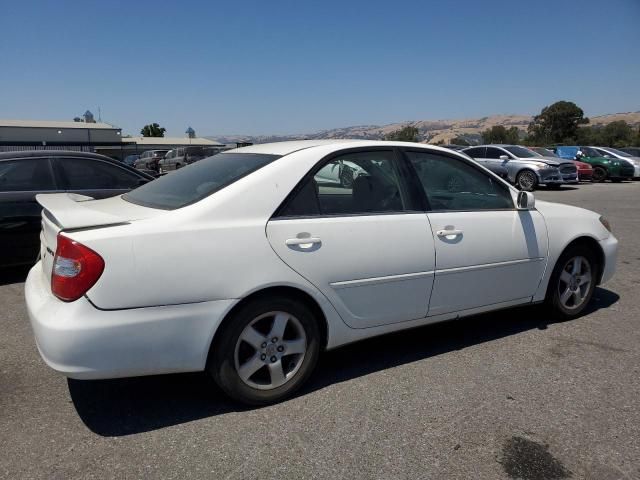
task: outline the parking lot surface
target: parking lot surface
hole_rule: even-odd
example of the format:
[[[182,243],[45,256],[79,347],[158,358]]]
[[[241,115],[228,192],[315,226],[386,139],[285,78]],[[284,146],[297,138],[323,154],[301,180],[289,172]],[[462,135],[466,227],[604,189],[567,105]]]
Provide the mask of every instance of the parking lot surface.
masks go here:
[[[69,381],[46,367],[38,355],[23,302],[24,271],[3,272],[0,297],[0,478],[72,479],[77,478],[385,478],[519,478],[528,479],[583,478],[604,480],[640,478],[640,182],[616,184],[592,184],[535,193],[537,198],[585,207],[603,213],[611,222],[621,245],[617,274],[611,282],[597,289],[587,314],[573,321],[553,323],[537,308],[509,310],[403,332],[358,343],[325,354],[312,380],[294,399],[266,408],[248,409],[226,399],[203,373],[93,382]]]

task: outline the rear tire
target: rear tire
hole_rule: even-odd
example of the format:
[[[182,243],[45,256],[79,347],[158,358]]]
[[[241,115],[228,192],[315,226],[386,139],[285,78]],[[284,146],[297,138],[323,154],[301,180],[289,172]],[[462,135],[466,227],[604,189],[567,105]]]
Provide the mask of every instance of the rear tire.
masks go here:
[[[557,261],[550,279],[547,291],[546,303],[554,315],[562,319],[570,319],[580,315],[591,299],[594,291],[601,266],[598,264],[597,257],[593,250],[583,245],[575,245],[566,249]]]
[[[207,370],[223,391],[232,398],[249,405],[264,405],[277,402],[293,394],[308,378],[314,370],[319,356],[321,336],[317,318],[305,304],[297,300],[281,296],[257,298],[244,305],[224,322],[210,351]]]

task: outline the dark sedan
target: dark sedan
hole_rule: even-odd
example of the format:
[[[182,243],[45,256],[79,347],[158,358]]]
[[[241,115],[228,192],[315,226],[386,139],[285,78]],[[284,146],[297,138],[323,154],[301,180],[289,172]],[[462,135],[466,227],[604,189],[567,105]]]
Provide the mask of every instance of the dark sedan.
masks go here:
[[[122,163],[101,155],[89,153],[68,151],[41,151],[10,152],[0,153],[0,267],[30,264],[34,263],[37,257],[40,243],[39,238],[41,227],[41,206],[34,200],[37,193],[65,192],[76,193],[96,198],[110,197],[125,193],[154,178]]]

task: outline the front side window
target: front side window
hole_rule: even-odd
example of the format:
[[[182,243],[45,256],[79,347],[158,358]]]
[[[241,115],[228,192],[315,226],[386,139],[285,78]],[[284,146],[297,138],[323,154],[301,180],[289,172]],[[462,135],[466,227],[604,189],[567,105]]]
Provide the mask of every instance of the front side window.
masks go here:
[[[461,160],[426,152],[408,151],[407,156],[415,169],[428,199],[431,210],[437,211],[460,210],[480,210],[513,209],[513,204],[509,189],[491,176],[486,174]]]
[[[507,153],[498,148],[492,147],[488,147],[487,150],[486,154],[486,158],[493,159],[500,159],[500,157],[504,155],[508,157]]]
[[[49,162],[47,159],[20,159],[15,160],[0,162],[0,191],[46,191],[55,190],[55,183],[51,173]]]
[[[198,201],[233,183],[243,177],[259,169],[280,157],[276,155],[241,153],[227,153],[213,156],[193,164],[186,168],[179,169],[170,175],[161,177],[134,190],[124,195],[124,199],[132,203],[150,207],[171,210],[180,208]]]
[[[484,158],[486,148],[484,147],[477,147],[475,148],[465,149],[463,152],[469,156],[475,159],[476,158]]]
[[[592,157],[602,157],[603,155],[593,148],[589,147],[580,147],[580,151],[582,152],[584,156],[591,158]]]
[[[311,216],[368,214],[377,213],[402,212],[405,208],[405,195],[401,187],[393,151],[372,151],[368,152],[347,153],[333,158],[324,164],[314,175],[303,183],[293,196],[289,198],[278,216]]]
[[[83,158],[58,158],[56,160],[60,174],[62,178],[65,189],[72,190],[124,189],[129,189],[137,187],[141,178],[134,173],[114,165],[102,161]]]

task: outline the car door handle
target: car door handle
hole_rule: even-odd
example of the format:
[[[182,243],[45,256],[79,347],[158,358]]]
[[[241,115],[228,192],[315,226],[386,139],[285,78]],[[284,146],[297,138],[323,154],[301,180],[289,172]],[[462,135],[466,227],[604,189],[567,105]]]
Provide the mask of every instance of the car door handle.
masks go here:
[[[439,230],[436,232],[437,236],[441,237],[458,236],[463,234],[463,230],[451,229],[442,229],[444,230]]]
[[[288,246],[295,246],[310,245],[317,244],[321,243],[321,239],[314,237],[307,237],[305,238],[295,238],[287,239],[284,243]]]

